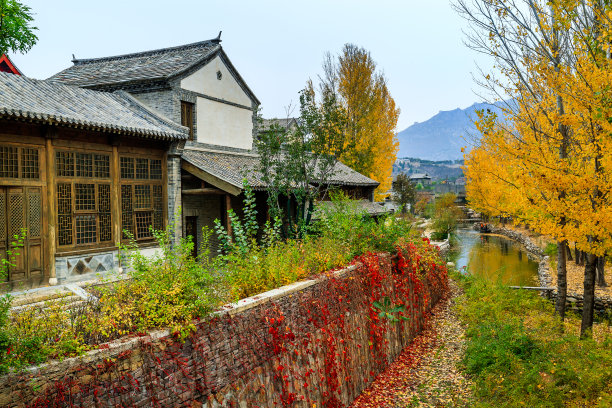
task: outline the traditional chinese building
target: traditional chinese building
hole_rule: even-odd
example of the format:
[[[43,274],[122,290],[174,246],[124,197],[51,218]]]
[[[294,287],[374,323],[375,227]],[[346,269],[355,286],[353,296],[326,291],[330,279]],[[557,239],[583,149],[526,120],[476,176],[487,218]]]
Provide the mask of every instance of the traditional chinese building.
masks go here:
[[[188,129],[159,116],[126,92],[106,93],[0,72],[0,256],[5,257],[8,251],[18,254],[8,272],[8,286],[35,286],[73,280],[116,269],[118,264],[116,243],[127,239],[122,230],[130,231],[143,248],[154,243],[149,226],[163,227],[172,213],[168,204],[168,156],[178,144],[188,138]],[[15,236],[20,236],[23,230],[25,234],[23,248],[14,248]]]
[[[242,205],[242,179],[246,177],[255,190],[261,222],[266,219],[265,186],[255,169],[259,157],[253,150],[253,139],[257,132],[256,115],[259,101],[239,74],[220,45],[218,38],[176,47],[102,58],[73,59],[72,66],[43,81],[7,74],[0,74],[0,244],[0,257],[10,248],[11,237],[24,228],[26,232],[25,248],[8,275],[8,286],[38,286],[86,279],[118,268],[117,243],[128,239],[127,231],[143,249],[154,246],[150,227],[162,228],[172,219],[175,224],[175,238],[191,234],[199,244],[203,226],[213,228],[215,218],[227,225],[227,211],[232,207],[239,212]],[[351,196],[370,202],[378,183],[339,163],[331,183],[347,191]]]

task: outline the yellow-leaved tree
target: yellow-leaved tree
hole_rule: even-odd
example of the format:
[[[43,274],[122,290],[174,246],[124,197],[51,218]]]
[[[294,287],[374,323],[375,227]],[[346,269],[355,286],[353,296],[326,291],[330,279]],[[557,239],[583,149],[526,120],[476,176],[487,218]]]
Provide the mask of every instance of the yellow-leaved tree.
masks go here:
[[[565,303],[565,260],[567,243],[572,242],[587,255],[584,277],[584,302],[581,334],[588,335],[593,322],[595,272],[597,260],[612,251],[612,124],[612,67],[610,55],[610,45],[612,38],[612,7],[606,2],[595,0],[566,0],[560,1],[528,0],[468,1],[458,0],[457,7],[474,25],[473,46],[494,56],[502,79],[498,80],[489,74],[484,77],[489,88],[513,98],[504,111],[508,120],[502,121],[491,115],[481,115],[477,124],[482,136],[479,144],[466,159],[469,201],[474,207],[492,215],[508,215],[557,240],[559,249],[557,259],[558,293],[557,311],[563,319]]]
[[[377,71],[376,64],[368,51],[353,44],[346,44],[341,53],[336,58],[328,54],[323,64],[324,73],[319,86],[319,97],[318,108],[323,111],[323,117],[330,122],[325,126],[338,132],[332,132],[337,139],[329,143],[329,151],[345,164],[359,172],[379,182],[379,186],[375,192],[376,199],[382,199],[391,186],[392,178],[392,168],[399,146],[395,134],[399,111],[388,89],[386,80],[383,74]],[[315,93],[313,84],[309,81],[307,88],[308,92]]]

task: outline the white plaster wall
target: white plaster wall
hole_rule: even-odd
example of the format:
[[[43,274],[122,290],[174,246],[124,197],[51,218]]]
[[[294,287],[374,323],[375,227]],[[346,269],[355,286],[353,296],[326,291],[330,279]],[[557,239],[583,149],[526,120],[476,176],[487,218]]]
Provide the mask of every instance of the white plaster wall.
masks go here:
[[[209,100],[198,96],[196,106],[197,127],[196,138],[198,142],[237,148],[248,149],[252,149],[252,134],[253,128],[252,115],[252,111],[230,105]]]
[[[180,85],[183,89],[204,94],[210,96],[250,107],[251,105],[251,100],[231,74],[222,60],[217,56],[211,61],[199,70],[187,77],[181,80]],[[222,80],[217,79],[217,73],[219,70],[222,74]]]

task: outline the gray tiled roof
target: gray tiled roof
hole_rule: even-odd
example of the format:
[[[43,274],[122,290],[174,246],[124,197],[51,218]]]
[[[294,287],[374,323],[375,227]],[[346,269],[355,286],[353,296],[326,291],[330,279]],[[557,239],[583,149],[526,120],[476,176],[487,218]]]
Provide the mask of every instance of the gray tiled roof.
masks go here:
[[[258,155],[252,152],[248,153],[221,151],[206,149],[198,149],[193,147],[184,149],[182,158],[189,163],[197,167],[201,170],[237,187],[242,189],[242,181],[245,176],[253,189],[260,190],[266,188],[266,184],[262,179],[262,175],[256,170],[259,160]],[[340,162],[337,162],[330,179],[329,183],[335,185],[360,186],[366,186],[377,187],[379,183],[359,173]]]
[[[269,119],[262,119],[261,123],[258,124],[259,130],[260,132],[264,132],[270,129],[274,125],[278,126],[282,128],[289,129],[294,126],[297,126],[297,118],[271,118]]]
[[[204,60],[220,49],[219,40],[215,39],[174,47],[122,55],[102,58],[82,59],[73,60],[74,65],[52,76],[47,80],[60,82],[85,87],[94,87],[98,85],[106,85],[119,84],[140,81],[165,79],[188,69],[192,66]]]
[[[431,179],[431,177],[426,173],[417,173],[410,175],[410,179],[424,179],[428,178]]]
[[[161,139],[187,139],[188,129],[156,115],[125,92],[108,93],[90,90],[77,87],[37,80],[12,74],[0,73],[0,118],[9,118],[24,119],[44,123],[76,126],[96,130],[117,131],[145,137]]]
[[[357,200],[352,202],[354,206],[354,210],[358,212],[365,212],[373,216],[379,215],[391,212],[390,208],[386,208],[382,203],[373,202],[368,200]],[[317,210],[319,210],[315,212],[315,219],[320,219],[321,215],[321,210],[326,211],[324,210],[332,209],[336,207],[336,203],[329,201],[322,201],[317,203]]]

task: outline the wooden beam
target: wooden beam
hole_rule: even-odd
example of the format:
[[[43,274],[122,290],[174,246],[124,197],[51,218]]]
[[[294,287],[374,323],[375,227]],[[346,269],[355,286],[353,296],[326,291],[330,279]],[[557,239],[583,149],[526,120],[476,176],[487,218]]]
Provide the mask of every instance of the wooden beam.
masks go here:
[[[190,189],[182,190],[182,194],[191,195],[199,195],[212,194],[223,195],[227,194],[226,192],[219,189],[213,188],[200,188],[196,189]]]
[[[53,145],[53,140],[56,136],[56,128],[47,128],[45,152],[46,152],[46,165],[47,197],[47,214],[46,218],[48,225],[47,256],[49,275],[49,285],[57,285],[58,281],[56,275],[55,259],[56,251],[56,216],[57,218],[55,193],[56,189],[55,184],[55,155]]]
[[[111,181],[112,179],[111,188],[111,215],[114,241],[117,245],[121,242],[122,234],[121,228],[122,224],[121,215],[121,204],[120,199],[121,195],[120,190],[120,163],[118,147],[118,143],[113,143],[110,163]]]
[[[194,175],[204,181],[232,195],[237,196],[242,192],[242,189],[231,184],[217,177],[203,171],[197,167],[183,160],[181,162],[181,168]]]

